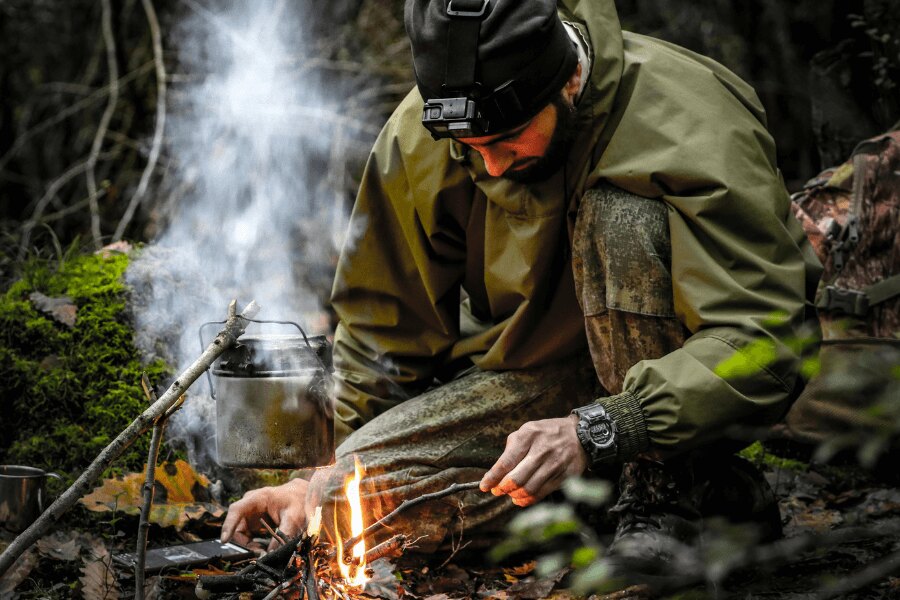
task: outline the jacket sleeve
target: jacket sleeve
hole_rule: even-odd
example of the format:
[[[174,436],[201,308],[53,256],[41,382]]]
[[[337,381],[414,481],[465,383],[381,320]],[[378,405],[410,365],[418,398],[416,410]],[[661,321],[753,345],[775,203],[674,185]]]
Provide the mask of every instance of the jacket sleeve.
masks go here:
[[[427,387],[432,382],[435,365],[459,336],[459,284],[464,264],[464,239],[455,223],[454,209],[459,209],[466,184],[471,185],[461,168],[449,161],[447,148],[418,133],[421,101],[414,91],[392,116],[376,141],[366,166],[338,264],[331,300],[340,321],[333,340],[336,389],[336,435],[338,443],[368,420]],[[445,175],[434,185],[435,173]]]
[[[800,388],[802,327],[807,289],[818,275],[818,264],[797,221],[789,213],[789,199],[775,164],[775,150],[755,95],[715,72],[680,71],[678,59],[665,71],[648,70],[632,91],[636,94],[655,94],[655,104],[634,103],[637,114],[625,117],[602,160],[607,166],[603,176],[615,185],[642,196],[660,198],[666,203],[672,252],[671,271],[675,315],[691,334],[682,347],[660,358],[638,362],[626,372],[622,392],[601,401],[623,426],[621,434],[624,459],[646,450],[682,450],[724,435],[728,426],[770,423],[781,417]],[[685,88],[679,78],[695,85],[692,94],[675,93]],[[666,96],[659,95],[658,89],[674,89]]]
[[[801,389],[800,376],[804,307],[804,261],[786,225],[779,194],[749,202],[738,189],[717,187],[704,196],[665,195],[672,246],[672,286],[676,317],[690,333],[683,346],[659,358],[639,362],[626,371],[621,393],[601,400],[616,420],[622,424],[622,458],[647,450],[682,451],[724,435],[730,425],[750,426],[771,423],[780,418]]]

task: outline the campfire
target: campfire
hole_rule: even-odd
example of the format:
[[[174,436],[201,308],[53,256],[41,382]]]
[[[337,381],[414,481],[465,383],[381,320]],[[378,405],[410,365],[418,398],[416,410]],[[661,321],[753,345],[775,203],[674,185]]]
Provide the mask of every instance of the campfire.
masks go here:
[[[397,534],[369,549],[367,543],[374,534],[392,522],[400,513],[414,505],[461,491],[476,488],[479,482],[455,484],[443,490],[405,501],[393,511],[366,526],[366,514],[361,500],[360,487],[365,474],[364,467],[357,458],[353,475],[344,483],[345,511],[349,513],[350,537],[344,540],[339,539],[333,544],[320,538],[322,516],[321,507],[317,508],[305,532],[289,540],[277,539],[282,542],[281,546],[233,575],[200,576],[197,591],[200,598],[226,598],[250,592],[254,598],[268,599],[282,597],[329,600],[353,598],[363,592],[372,575],[369,565],[380,558],[397,558],[416,542],[404,534]],[[339,536],[338,518],[335,512],[334,530]]]

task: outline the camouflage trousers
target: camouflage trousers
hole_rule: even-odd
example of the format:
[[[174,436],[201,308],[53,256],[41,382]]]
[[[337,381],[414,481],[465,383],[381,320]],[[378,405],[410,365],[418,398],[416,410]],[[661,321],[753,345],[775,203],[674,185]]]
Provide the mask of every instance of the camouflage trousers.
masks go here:
[[[507,436],[527,421],[560,417],[603,396],[620,391],[625,371],[638,361],[661,356],[683,344],[684,330],[674,318],[669,264],[670,248],[664,203],[605,188],[588,192],[580,205],[573,243],[573,271],[586,318],[586,336],[590,350],[563,362],[527,370],[492,372],[475,370],[386,411],[352,434],[337,448],[335,467],[318,473],[312,481],[323,505],[323,525],[332,535],[335,525],[343,538],[349,537],[349,510],[343,489],[344,482],[354,473],[354,458],[359,458],[366,470],[361,489],[366,525],[389,512],[405,500],[443,489],[456,482],[478,481],[503,451]],[[507,496],[497,497],[474,490],[411,508],[372,544],[401,531],[417,539],[418,552],[428,553],[458,544],[461,537],[475,545],[492,543],[516,509]],[[608,307],[606,298],[616,299]],[[617,468],[608,474],[614,479]]]

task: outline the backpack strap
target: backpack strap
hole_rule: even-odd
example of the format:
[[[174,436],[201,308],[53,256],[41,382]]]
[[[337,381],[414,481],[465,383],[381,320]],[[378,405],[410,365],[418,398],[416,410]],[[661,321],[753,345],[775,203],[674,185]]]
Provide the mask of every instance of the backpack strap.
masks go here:
[[[834,221],[825,234],[832,242],[830,253],[833,258],[833,267],[838,274],[843,268],[848,255],[854,250],[859,240],[859,221],[863,206],[864,189],[865,179],[864,175],[867,157],[875,149],[861,144],[855,150],[852,158],[853,176],[851,204],[847,214],[847,220],[842,228]]]
[[[865,317],[871,308],[888,300],[900,295],[900,273],[887,278],[878,283],[868,287],[861,291],[841,288],[834,286],[826,286],[815,305],[818,309],[828,311],[836,311],[859,317]]]

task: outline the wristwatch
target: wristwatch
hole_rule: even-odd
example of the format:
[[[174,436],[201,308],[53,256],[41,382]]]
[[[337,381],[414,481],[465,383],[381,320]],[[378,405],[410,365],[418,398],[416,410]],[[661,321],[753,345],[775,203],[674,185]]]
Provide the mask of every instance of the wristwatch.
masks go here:
[[[616,424],[610,417],[602,405],[597,403],[577,408],[571,412],[579,417],[576,429],[579,441],[586,452],[592,466],[613,459],[617,454],[617,431]]]

